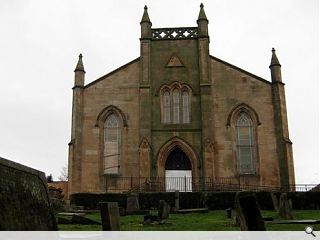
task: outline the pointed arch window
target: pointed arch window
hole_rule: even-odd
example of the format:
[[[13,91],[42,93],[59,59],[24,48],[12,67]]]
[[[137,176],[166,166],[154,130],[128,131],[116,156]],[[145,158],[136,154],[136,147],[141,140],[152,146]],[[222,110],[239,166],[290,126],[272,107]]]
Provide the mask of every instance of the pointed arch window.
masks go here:
[[[106,119],[104,126],[104,152],[103,156],[104,160],[104,173],[107,174],[118,174],[119,172],[120,146],[120,122],[118,117],[115,113],[111,113]]]
[[[170,93],[167,91],[165,91],[163,95],[163,122],[166,123],[170,123],[171,121],[170,115],[171,110],[170,97]]]
[[[183,123],[190,123],[189,106],[189,95],[188,91],[184,90],[182,94],[182,111],[183,119],[182,117]]]
[[[170,85],[164,85],[160,90],[161,122],[167,124],[186,124],[190,123],[191,101],[192,89],[188,85],[175,82]]]
[[[245,112],[241,112],[238,116],[236,122],[237,152],[238,168],[238,172],[241,174],[255,174],[255,150],[254,152],[255,145],[255,141],[253,131],[253,126],[252,121],[249,115]]]
[[[173,123],[179,123],[180,121],[180,93],[178,89],[174,89],[173,94]]]

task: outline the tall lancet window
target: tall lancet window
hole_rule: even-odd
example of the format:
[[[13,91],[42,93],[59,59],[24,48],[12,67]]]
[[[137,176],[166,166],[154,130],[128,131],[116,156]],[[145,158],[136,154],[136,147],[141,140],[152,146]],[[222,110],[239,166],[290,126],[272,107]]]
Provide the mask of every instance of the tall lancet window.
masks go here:
[[[237,148],[238,168],[238,172],[241,174],[254,174],[255,172],[255,155],[254,146],[255,148],[253,129],[252,121],[248,114],[244,112],[241,112],[238,117],[237,120],[236,124],[237,140]]]
[[[183,91],[182,96],[182,103],[183,119],[183,123],[190,123],[189,105],[189,95],[188,91],[184,90],[186,91]]]
[[[170,123],[171,121],[170,113],[171,113],[170,95],[171,94],[167,91],[165,91],[163,95],[163,122],[166,123]]]
[[[179,110],[180,108],[180,93],[178,89],[174,89],[173,94],[173,123],[175,123],[175,124],[180,122]]]
[[[107,118],[104,125],[104,173],[107,174],[118,174],[119,172],[120,146],[120,130],[119,119],[115,113],[111,113]]]

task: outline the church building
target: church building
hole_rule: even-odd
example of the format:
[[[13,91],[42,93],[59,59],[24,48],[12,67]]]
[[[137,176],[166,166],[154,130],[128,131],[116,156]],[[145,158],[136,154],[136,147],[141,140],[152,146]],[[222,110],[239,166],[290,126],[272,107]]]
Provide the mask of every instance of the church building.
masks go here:
[[[270,65],[271,81],[266,80],[209,54],[209,45],[208,20],[201,4],[196,27],[153,28],[145,6],[141,21],[140,56],[128,63],[90,83],[85,85],[85,72],[81,53],[76,68],[73,92],[71,141],[69,145],[69,194],[81,192],[119,192],[131,190],[158,191],[213,191],[221,187],[233,186],[244,187],[248,186],[278,188],[295,184],[292,145],[289,136],[284,85],[281,75],[281,66],[273,48]]]

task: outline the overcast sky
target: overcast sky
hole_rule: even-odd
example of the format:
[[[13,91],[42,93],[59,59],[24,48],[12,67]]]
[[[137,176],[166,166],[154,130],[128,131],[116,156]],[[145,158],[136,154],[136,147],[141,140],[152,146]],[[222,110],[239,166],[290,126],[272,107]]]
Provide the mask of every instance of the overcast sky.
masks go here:
[[[61,169],[68,162],[68,144],[70,140],[72,92],[74,72],[79,53],[84,55],[83,60],[86,72],[86,84],[138,57],[139,53],[140,21],[146,3],[153,28],[196,26],[201,1],[183,0],[179,1],[167,0],[134,0],[92,0],[88,1],[74,0],[0,0],[0,9],[0,156],[43,171],[57,179]],[[319,8],[317,0],[270,0],[266,1],[246,0],[210,0],[203,1],[209,22],[210,46],[210,54],[270,81],[269,67],[271,56],[271,47],[275,48],[282,67],[282,76],[285,83],[290,136],[293,146],[296,179],[296,183],[319,183],[319,70]]]

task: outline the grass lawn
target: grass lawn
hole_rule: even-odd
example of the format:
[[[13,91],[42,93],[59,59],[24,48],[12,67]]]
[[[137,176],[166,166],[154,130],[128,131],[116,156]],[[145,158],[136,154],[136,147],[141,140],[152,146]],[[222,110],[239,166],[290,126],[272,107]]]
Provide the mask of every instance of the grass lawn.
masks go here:
[[[199,213],[177,214],[170,214],[169,219],[167,219],[165,224],[161,225],[156,224],[152,225],[143,225],[143,215],[133,215],[120,217],[120,228],[124,231],[240,231],[239,227],[234,226],[233,220],[227,218],[225,211],[221,210],[211,211],[208,213]],[[277,224],[270,222],[266,222],[267,231],[304,231],[306,224]],[[98,231],[102,230],[102,225],[87,225],[65,224],[59,224],[59,231]],[[320,219],[320,210],[295,210],[293,212],[295,219],[303,220],[304,219],[313,219],[315,220]],[[274,211],[262,211],[263,217],[274,217],[277,221],[277,213]],[[101,222],[99,213],[92,213],[87,215],[88,218]],[[320,231],[320,224],[313,225],[315,231]],[[156,212],[153,213],[155,216]]]

